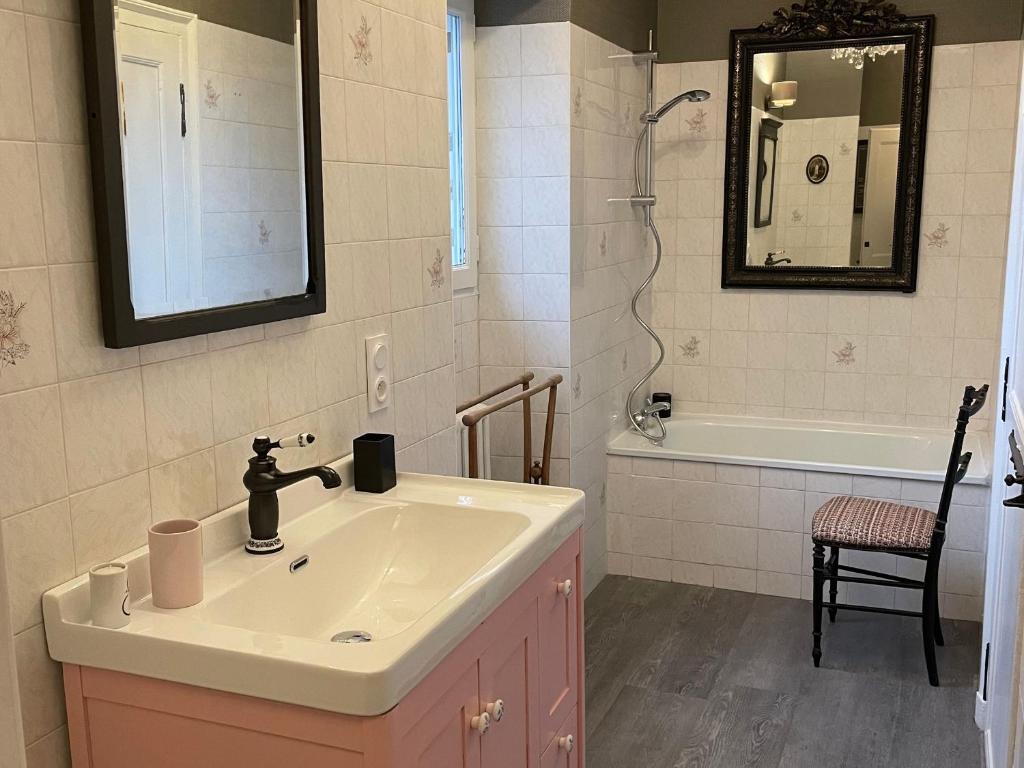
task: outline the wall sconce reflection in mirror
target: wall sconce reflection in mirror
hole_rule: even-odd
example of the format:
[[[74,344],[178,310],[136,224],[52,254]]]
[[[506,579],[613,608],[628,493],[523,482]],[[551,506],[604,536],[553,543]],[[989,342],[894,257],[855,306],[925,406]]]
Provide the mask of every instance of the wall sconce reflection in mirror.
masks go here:
[[[798,81],[778,81],[771,84],[771,95],[769,101],[769,107],[775,109],[795,106],[797,102],[798,90]]]

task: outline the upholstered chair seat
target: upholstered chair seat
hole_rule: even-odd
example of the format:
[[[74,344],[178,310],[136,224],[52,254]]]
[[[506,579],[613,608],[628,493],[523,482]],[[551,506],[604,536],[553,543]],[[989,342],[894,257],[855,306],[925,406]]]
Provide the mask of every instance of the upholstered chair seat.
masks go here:
[[[838,496],[831,499],[815,512],[812,523],[812,540],[827,545],[838,545],[853,548],[896,550],[912,552],[924,552],[929,549],[937,518],[935,513],[921,508],[888,501],[852,496]]]

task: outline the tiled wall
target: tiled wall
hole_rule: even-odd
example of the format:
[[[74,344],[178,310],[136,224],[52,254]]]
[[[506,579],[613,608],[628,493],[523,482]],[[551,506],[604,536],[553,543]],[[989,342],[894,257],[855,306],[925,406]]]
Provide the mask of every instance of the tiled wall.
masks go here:
[[[851,249],[859,119],[856,115],[824,118],[788,120],[779,131],[778,162],[776,176],[777,194],[773,219],[778,221],[776,247],[783,249],[794,265],[847,265],[851,263]],[[824,180],[816,184],[807,179],[806,165],[810,158],[818,154],[824,155],[829,161],[829,172]],[[750,263],[762,264],[768,252],[748,250]]]
[[[571,110],[572,198],[570,324],[571,371],[565,395],[571,402],[570,431],[570,472],[572,484],[587,493],[587,517],[585,530],[586,584],[594,587],[607,572],[606,549],[606,449],[609,432],[621,428],[626,393],[650,366],[650,342],[628,310],[632,295],[651,269],[651,245],[638,211],[626,203],[608,203],[609,198],[625,198],[633,193],[633,151],[640,126],[639,117],[645,108],[646,66],[610,57],[627,51],[576,25],[571,26],[572,51]],[[641,312],[650,317],[649,295],[640,305]]]
[[[5,182],[0,198],[0,312],[16,332],[5,334],[0,351],[0,432],[11,449],[0,466],[0,508],[27,751],[32,767],[67,764],[61,672],[46,654],[39,604],[42,591],[143,543],[150,522],[179,514],[202,518],[243,498],[241,479],[253,434],[313,431],[322,438],[308,450],[284,455],[289,466],[328,461],[348,452],[351,438],[363,430],[396,432],[402,468],[449,473],[454,467],[455,374],[448,234],[444,3],[346,0],[320,3],[320,36],[328,305],[325,315],[134,349],[104,349],[100,331],[77,2],[25,3],[26,12],[0,10],[0,162]],[[370,418],[366,412],[363,337],[384,331],[393,333],[395,386],[393,407]],[[365,24],[370,38],[363,56],[354,56],[355,31]]]
[[[730,465],[612,456],[609,462],[609,569],[612,573],[805,599],[811,599],[811,520],[815,511],[833,495],[852,494],[936,509],[941,483]],[[940,570],[940,611],[945,618],[981,620],[988,487],[961,485],[956,488]],[[840,585],[840,598],[871,605],[919,610],[920,592],[867,585]],[[923,562],[883,554],[851,551],[842,555],[841,563],[921,579]]]
[[[461,404],[476,396],[481,391],[480,382],[479,347],[479,294],[458,295],[454,300],[455,346],[456,389],[457,393],[456,402]]]
[[[569,380],[570,124],[570,25],[566,23],[479,28],[476,42],[477,110],[477,207],[480,247],[479,270],[479,353],[481,389],[488,390],[517,376],[525,368],[536,372],[538,380],[556,371]],[[522,418],[517,408],[491,416],[493,471],[496,479],[521,479]],[[567,385],[561,387],[555,427],[553,483],[569,484],[569,434]],[[535,456],[540,457],[544,418],[539,399],[534,410]]]
[[[301,152],[295,82],[296,49],[292,45],[200,20],[199,25],[199,82],[193,85],[200,115],[202,244],[206,306],[257,300],[302,292],[306,279],[299,167]]]
[[[1001,297],[1010,194],[1020,50],[1019,42],[936,47],[931,81],[918,290],[912,294],[720,289],[726,76],[726,61],[658,65],[659,102],[688,87],[711,88],[711,102],[682,106],[660,129],[658,216],[663,220],[671,255],[655,283],[655,324],[671,348],[670,364],[656,377],[657,388],[672,389],[682,410],[946,427],[965,384],[996,380]]]
[[[573,24],[554,23],[481,28],[477,38],[478,207],[481,245],[479,319],[480,388],[488,389],[514,377],[523,368],[535,371],[539,379],[557,370],[566,378],[560,389],[555,429],[553,482],[583,489],[588,495],[586,531],[586,585],[595,586],[606,572],[605,491],[607,432],[619,423],[624,391],[647,367],[650,349],[629,313],[629,300],[646,273],[648,244],[637,214],[628,204],[606,202],[631,195],[633,146],[644,106],[645,82],[642,67],[607,58],[625,51]],[[492,416],[493,467],[497,478],[518,479],[521,472],[521,417],[517,410]],[[544,416],[536,414],[534,455],[539,456]]]

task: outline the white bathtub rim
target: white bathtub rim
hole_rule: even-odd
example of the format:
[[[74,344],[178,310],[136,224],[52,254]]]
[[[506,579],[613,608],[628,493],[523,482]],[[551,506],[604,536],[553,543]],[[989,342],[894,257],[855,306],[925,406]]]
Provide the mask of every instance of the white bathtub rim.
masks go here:
[[[684,451],[655,446],[637,433],[621,431],[610,440],[607,453],[613,455],[681,461],[763,467],[815,472],[938,482],[943,482],[944,471],[929,471],[866,465],[816,462],[812,460],[789,460],[763,456],[720,454]],[[687,421],[709,424],[732,424],[756,426],[771,426],[794,429],[811,429],[816,431],[853,432],[884,435],[908,435],[943,436],[952,442],[952,429],[948,430],[835,422],[726,415],[696,414],[677,414],[668,422],[669,430],[675,424]],[[986,448],[988,443],[987,434],[974,432],[968,434],[965,449],[973,452],[974,456],[968,473],[961,482],[966,485],[991,485],[991,465]]]

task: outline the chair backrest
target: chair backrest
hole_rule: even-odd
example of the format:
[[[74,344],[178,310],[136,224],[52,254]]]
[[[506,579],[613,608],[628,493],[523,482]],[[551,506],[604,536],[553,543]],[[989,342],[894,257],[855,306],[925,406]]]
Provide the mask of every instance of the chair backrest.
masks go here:
[[[954,437],[937,514],[936,533],[944,533],[955,485],[966,475],[972,456],[971,452],[962,453],[963,445],[969,420],[984,407],[990,385],[986,384],[978,389],[968,385],[965,389],[962,403],[958,410]]]

